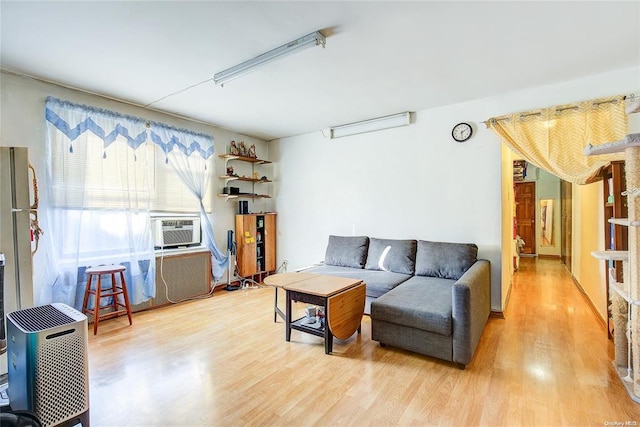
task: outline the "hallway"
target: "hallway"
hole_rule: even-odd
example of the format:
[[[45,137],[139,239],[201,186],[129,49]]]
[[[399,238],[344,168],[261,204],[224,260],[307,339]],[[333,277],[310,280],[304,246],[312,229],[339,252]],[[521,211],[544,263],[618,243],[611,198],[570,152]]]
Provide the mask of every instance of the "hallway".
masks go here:
[[[514,275],[510,297],[503,323],[492,321],[484,336],[489,332],[496,348],[494,370],[504,370],[515,376],[513,385],[517,390],[516,394],[527,398],[526,407],[532,418],[524,415],[523,420],[530,419],[532,425],[593,425],[595,419],[604,423],[619,422],[630,422],[635,425],[640,422],[640,405],[630,398],[612,366],[613,354],[613,343],[607,339],[606,329],[572,279],[569,271],[559,260],[531,258],[521,258],[519,271]]]

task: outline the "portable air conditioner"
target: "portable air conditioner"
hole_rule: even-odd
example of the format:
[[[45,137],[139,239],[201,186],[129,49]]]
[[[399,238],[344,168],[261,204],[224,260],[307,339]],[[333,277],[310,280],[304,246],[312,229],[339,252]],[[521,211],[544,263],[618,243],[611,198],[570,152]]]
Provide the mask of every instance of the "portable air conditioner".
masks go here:
[[[12,312],[7,315],[8,391],[10,407],[14,411],[29,411],[35,414],[44,426],[74,426],[81,422],[83,427],[89,427],[89,400],[87,316],[62,303],[51,304]]]
[[[186,246],[199,244],[201,232],[200,225],[200,217],[159,217],[152,219],[152,224],[154,236],[154,246],[163,248],[168,247]]]

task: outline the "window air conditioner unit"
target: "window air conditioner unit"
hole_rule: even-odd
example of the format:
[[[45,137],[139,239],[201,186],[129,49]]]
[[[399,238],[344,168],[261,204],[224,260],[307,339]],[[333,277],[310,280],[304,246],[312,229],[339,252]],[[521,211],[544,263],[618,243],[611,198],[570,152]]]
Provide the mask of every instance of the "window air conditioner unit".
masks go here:
[[[154,247],[159,248],[175,247],[184,246],[199,245],[201,237],[200,218],[196,217],[158,217],[152,219],[152,228],[154,236]]]

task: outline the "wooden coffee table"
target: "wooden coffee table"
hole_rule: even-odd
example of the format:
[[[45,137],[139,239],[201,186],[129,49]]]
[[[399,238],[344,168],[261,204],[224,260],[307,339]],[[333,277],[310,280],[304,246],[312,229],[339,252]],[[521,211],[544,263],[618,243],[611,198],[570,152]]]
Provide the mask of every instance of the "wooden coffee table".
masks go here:
[[[284,273],[270,276],[264,279],[265,283],[272,286],[281,287],[286,291],[286,311],[284,315],[286,330],[286,341],[290,341],[291,329],[296,330],[323,337],[325,341],[325,354],[332,353],[334,335],[338,339],[344,340],[353,335],[356,331],[361,332],[360,326],[364,311],[366,286],[361,280],[309,273]],[[306,316],[293,321],[291,305],[292,301],[304,302],[325,308],[325,323],[323,327],[317,328],[307,326],[304,321]]]

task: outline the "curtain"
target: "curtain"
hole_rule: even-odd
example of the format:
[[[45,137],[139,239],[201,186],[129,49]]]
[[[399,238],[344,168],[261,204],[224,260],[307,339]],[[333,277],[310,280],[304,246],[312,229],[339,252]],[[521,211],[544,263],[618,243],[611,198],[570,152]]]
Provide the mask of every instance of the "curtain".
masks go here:
[[[593,156],[586,156],[583,151],[588,144],[595,146],[623,139],[627,132],[627,118],[623,96],[616,96],[537,110],[506,115],[485,120],[486,126],[498,135],[503,143],[524,159],[564,180],[577,184],[585,184],[599,180],[602,169],[615,160],[624,160],[624,153]]]
[[[50,201],[46,207],[49,236],[47,250],[48,270],[54,272],[51,287],[43,293],[42,302],[62,302],[81,310],[86,283],[85,269],[90,266],[104,264],[122,264],[126,266],[125,278],[129,296],[132,304],[139,304],[155,296],[155,257],[149,217],[149,203],[150,175],[152,159],[149,155],[146,124],[143,120],[48,97],[45,107],[48,165],[46,173],[48,185],[44,188]]]
[[[212,138],[205,135],[177,129],[156,123],[152,123],[150,135],[152,141],[163,148],[168,163],[199,202],[203,242],[212,254],[212,272],[215,280],[220,279],[228,263],[227,257],[218,248],[215,242],[212,224],[204,205],[204,199],[210,176],[210,159],[214,151]]]
[[[50,202],[45,205],[45,221],[49,236],[45,249],[50,287],[44,286],[40,303],[63,302],[80,310],[86,285],[85,269],[89,266],[114,263],[126,265],[125,277],[131,303],[139,304],[155,296],[155,253],[150,221],[152,203],[155,208],[171,202],[166,202],[166,176],[158,169],[165,169],[164,163],[170,164],[175,173],[174,179],[178,182],[182,181],[197,200],[192,209],[201,213],[204,243],[212,253],[213,276],[220,279],[228,259],[220,252],[215,244],[211,221],[204,208],[204,199],[211,172],[210,162],[214,152],[213,137],[97,108],[72,103],[49,97],[45,105],[45,116],[47,128],[47,185],[44,189]],[[158,175],[163,175],[164,181],[158,181]]]

